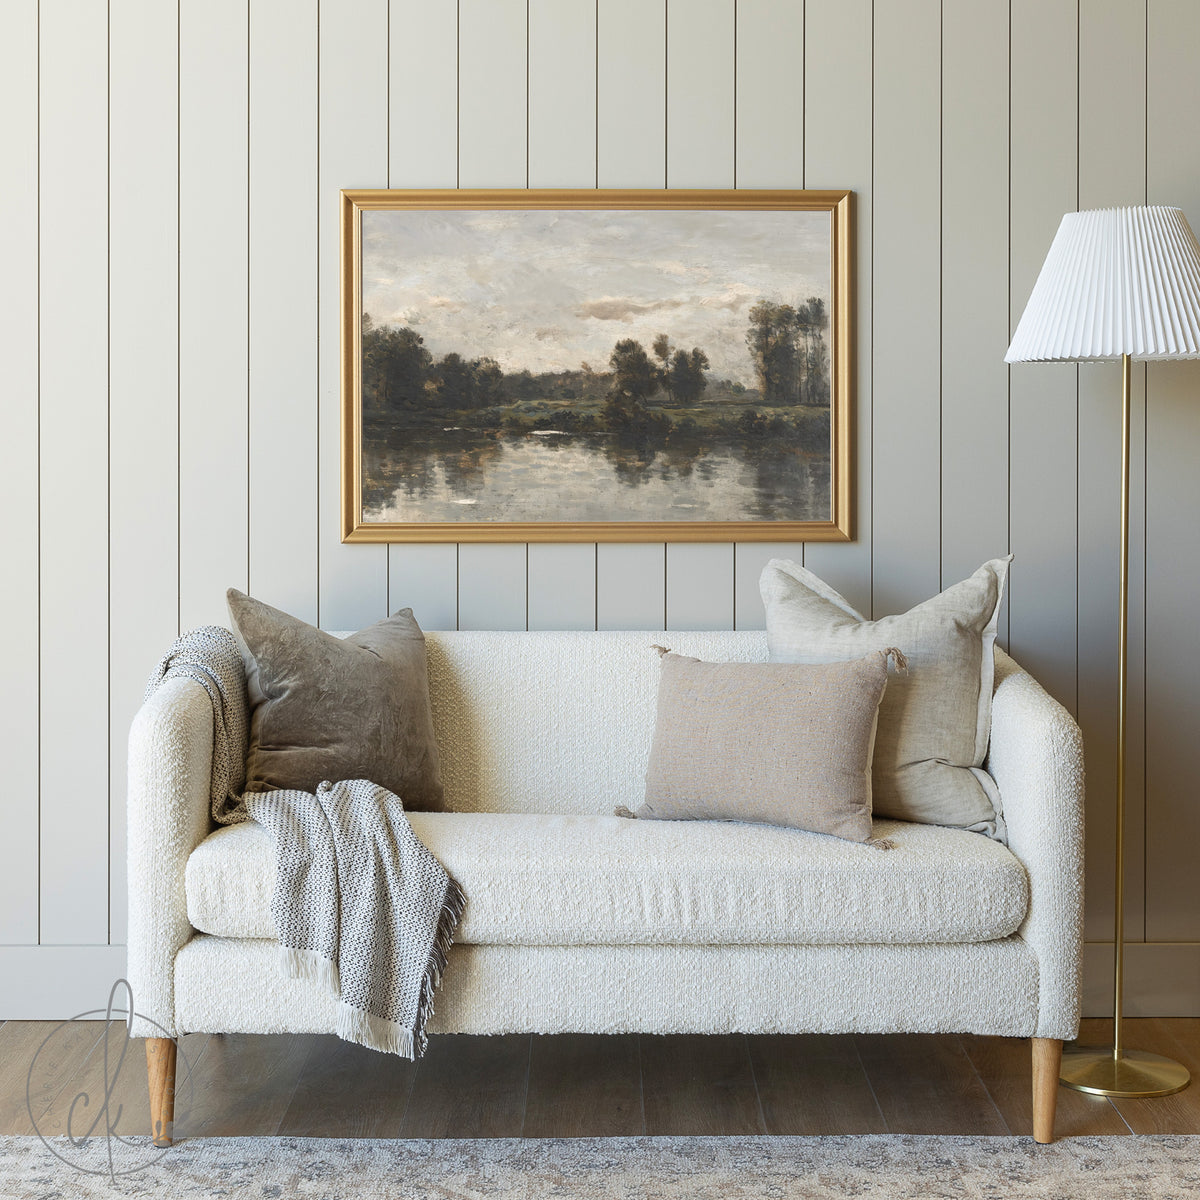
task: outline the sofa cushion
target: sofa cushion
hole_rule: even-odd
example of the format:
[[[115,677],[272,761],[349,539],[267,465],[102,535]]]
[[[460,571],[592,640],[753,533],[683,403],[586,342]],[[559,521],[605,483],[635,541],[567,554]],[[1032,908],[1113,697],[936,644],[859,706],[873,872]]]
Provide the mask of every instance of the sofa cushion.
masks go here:
[[[871,836],[871,763],[880,699],[887,684],[887,655],[878,650],[861,658],[828,664],[712,663],[669,652],[663,656],[655,729],[647,771],[645,803],[633,815],[642,820],[728,819],[779,825],[863,841]]]
[[[895,842],[891,850],[786,828],[721,821],[631,821],[616,817],[524,814],[411,813],[413,830],[463,888],[468,903],[455,940],[465,944],[548,945],[619,944],[728,944],[951,943],[1002,939],[1017,930],[1027,910],[1028,886],[1024,867],[1002,844],[959,830],[901,822],[875,822],[874,836]],[[224,937],[275,938],[270,906],[276,872],[270,833],[249,821],[215,831],[191,854],[185,871],[189,920],[200,931]]]

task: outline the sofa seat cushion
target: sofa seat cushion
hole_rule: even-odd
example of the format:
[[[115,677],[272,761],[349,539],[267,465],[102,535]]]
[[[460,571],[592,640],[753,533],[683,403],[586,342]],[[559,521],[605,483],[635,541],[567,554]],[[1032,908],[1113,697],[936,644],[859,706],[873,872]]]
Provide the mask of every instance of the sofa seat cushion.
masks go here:
[[[1015,932],[1025,916],[1029,885],[1023,866],[1003,845],[972,832],[903,822],[876,821],[874,835],[894,842],[892,850],[787,828],[723,821],[636,821],[606,816],[411,812],[413,830],[463,888],[468,902],[455,941],[476,945],[805,944],[965,943],[1001,939]],[[275,938],[270,906],[275,880],[273,844],[266,829],[248,822],[219,829],[196,848],[186,864],[188,918],[198,930],[221,937]]]

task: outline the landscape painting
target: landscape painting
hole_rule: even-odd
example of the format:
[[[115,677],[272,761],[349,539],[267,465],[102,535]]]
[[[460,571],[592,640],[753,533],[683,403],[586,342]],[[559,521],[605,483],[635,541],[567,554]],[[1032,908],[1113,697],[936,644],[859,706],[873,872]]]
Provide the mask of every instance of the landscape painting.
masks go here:
[[[739,540],[849,537],[848,193],[674,192],[347,192],[344,196],[345,540]]]

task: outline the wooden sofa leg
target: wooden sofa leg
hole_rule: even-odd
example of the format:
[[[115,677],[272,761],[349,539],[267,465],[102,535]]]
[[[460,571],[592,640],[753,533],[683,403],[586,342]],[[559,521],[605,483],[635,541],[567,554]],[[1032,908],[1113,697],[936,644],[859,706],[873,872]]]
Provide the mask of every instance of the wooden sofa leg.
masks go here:
[[[146,1038],[146,1053],[149,1090],[152,1140],[156,1147],[172,1146],[177,1048],[175,1041],[169,1038]]]
[[[1063,1044],[1061,1040],[1035,1037],[1032,1041],[1033,1134],[1036,1143],[1047,1144],[1054,1142],[1054,1126]]]

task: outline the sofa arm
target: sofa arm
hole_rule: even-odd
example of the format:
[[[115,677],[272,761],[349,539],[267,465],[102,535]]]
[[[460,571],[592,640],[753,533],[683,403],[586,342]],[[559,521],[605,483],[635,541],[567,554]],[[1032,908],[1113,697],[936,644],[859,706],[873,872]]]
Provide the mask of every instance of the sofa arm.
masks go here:
[[[1030,907],[1018,934],[1033,948],[1039,963],[1038,1037],[1068,1040],[1077,1035],[1080,1010],[1080,981],[1083,925],[1084,764],[1081,731],[1071,715],[1004,652],[997,649],[990,750],[987,765],[1000,790],[1010,849],[1026,867],[1030,883]]]
[[[128,886],[129,890],[128,971],[136,1012],[157,1022],[161,1030],[137,1020],[134,1037],[175,1036],[174,963],[176,953],[194,934],[187,913],[184,883],[186,860],[211,829],[210,798],[213,734],[212,703],[199,683],[186,678],[171,678],[162,683],[135,715],[129,738],[128,805]]]

